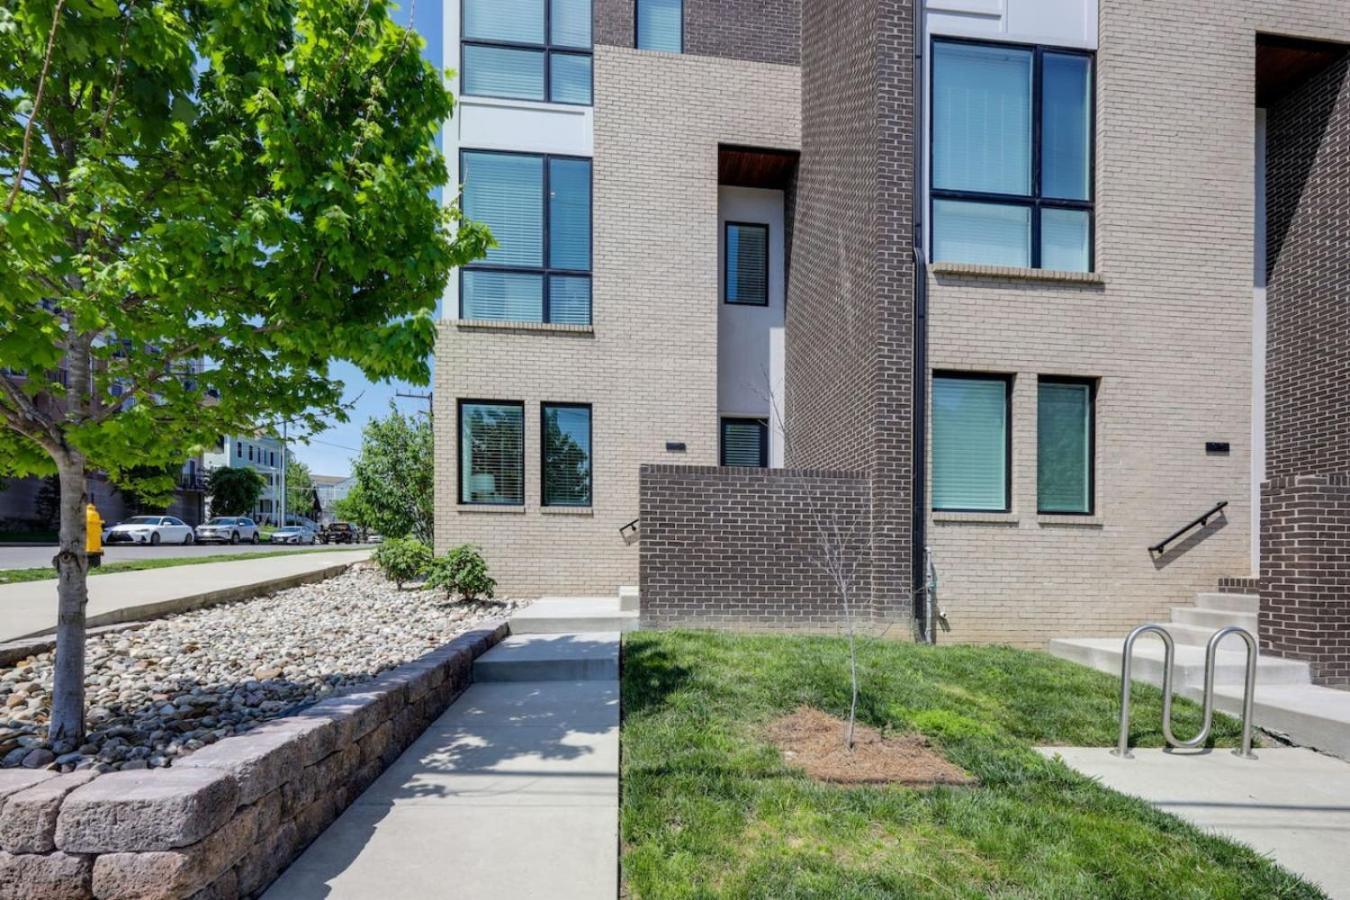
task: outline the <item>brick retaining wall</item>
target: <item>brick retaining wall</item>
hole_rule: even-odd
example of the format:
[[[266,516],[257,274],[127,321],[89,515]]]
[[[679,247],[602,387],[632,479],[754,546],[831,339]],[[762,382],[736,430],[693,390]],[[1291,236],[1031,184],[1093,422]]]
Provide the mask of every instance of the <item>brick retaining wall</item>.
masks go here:
[[[244,734],[219,741],[180,760],[172,768],[108,773],[7,770],[0,773],[0,900],[167,900],[248,897],[257,895],[463,692],[471,681],[473,660],[507,635],[505,622],[466,633],[431,653],[286,718],[274,720]]]

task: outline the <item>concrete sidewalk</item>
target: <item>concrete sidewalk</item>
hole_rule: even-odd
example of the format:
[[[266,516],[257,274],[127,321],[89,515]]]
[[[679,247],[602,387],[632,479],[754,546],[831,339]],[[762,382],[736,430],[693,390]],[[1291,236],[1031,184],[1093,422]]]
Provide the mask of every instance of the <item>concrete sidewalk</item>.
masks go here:
[[[310,553],[218,563],[205,563],[95,576],[89,579],[88,625],[92,627],[127,622],[241,599],[263,591],[277,590],[325,577],[369,556],[369,550]],[[57,625],[56,579],[0,586],[0,643],[52,633]]]
[[[1134,749],[1135,759],[1118,759],[1105,748],[1047,747],[1039,750],[1048,757],[1059,756],[1072,768],[1120,792],[1140,798],[1199,827],[1246,844],[1287,869],[1317,884],[1332,898],[1350,898],[1350,790],[1350,763],[1300,748],[1257,748],[1257,760],[1240,759],[1227,750],[1192,753]]]

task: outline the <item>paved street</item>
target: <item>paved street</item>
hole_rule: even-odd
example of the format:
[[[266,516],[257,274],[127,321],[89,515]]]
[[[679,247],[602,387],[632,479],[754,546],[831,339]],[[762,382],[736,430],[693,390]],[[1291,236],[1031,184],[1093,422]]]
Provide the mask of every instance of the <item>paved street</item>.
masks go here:
[[[242,544],[236,545],[223,544],[159,546],[155,547],[128,545],[105,546],[104,562],[138,561],[148,558],[194,557],[249,553],[267,554],[283,550],[297,550],[294,545]],[[33,568],[49,565],[56,551],[54,546],[33,547],[0,545],[0,569]],[[339,545],[345,548],[349,545]]]

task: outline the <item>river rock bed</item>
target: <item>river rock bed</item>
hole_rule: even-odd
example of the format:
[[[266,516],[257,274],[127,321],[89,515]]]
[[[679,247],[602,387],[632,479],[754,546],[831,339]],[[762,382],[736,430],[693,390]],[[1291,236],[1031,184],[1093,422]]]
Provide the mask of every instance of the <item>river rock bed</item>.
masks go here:
[[[252,600],[166,617],[137,628],[90,636],[86,648],[87,738],[80,746],[46,741],[52,685],[52,653],[41,653],[0,671],[0,767],[118,770],[168,766],[178,757],[274,718],[290,715],[344,688],[371,680],[383,671],[415,659],[485,621],[506,616],[524,604],[510,600],[467,602],[449,600],[443,592],[410,587],[401,590],[369,566],[359,566],[338,577]]]

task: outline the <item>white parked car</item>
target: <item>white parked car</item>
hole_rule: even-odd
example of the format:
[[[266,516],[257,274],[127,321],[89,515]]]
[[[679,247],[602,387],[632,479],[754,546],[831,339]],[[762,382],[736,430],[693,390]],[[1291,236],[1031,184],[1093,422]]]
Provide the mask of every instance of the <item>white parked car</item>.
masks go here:
[[[244,541],[256,544],[260,539],[260,527],[249,517],[214,517],[208,521],[198,526],[195,531],[196,541],[203,543],[217,541],[223,543],[237,544]]]
[[[127,520],[109,529],[105,540],[107,544],[126,543],[157,545],[162,543],[185,544],[192,544],[194,540],[193,529],[176,516],[138,516]]]
[[[293,525],[275,530],[271,535],[270,543],[311,544],[316,544],[318,540],[317,534],[310,526],[300,525]]]

